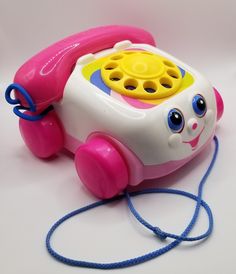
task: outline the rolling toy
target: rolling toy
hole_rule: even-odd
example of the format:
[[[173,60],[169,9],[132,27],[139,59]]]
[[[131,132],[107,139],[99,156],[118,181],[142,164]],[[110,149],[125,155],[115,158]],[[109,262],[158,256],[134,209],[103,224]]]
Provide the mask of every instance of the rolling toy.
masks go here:
[[[64,148],[75,154],[75,166],[82,183],[96,196],[100,198],[109,198],[118,194],[129,185],[136,185],[146,179],[162,177],[176,170],[192,159],[210,143],[214,136],[216,124],[223,112],[223,102],[219,93],[199,72],[167,53],[156,47],[152,36],[147,32],[139,28],[124,26],[106,26],[88,30],[69,37],[56,43],[37,54],[28,61],[17,71],[13,83],[6,89],[6,100],[11,104],[16,104],[14,111],[20,118],[19,123],[20,131],[25,143],[35,156],[42,158],[49,158]],[[15,95],[11,96],[13,90]]]

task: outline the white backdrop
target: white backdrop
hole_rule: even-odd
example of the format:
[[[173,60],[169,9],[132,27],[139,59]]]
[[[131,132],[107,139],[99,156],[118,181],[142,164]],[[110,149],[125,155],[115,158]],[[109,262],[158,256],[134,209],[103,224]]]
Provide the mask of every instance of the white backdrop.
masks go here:
[[[131,273],[194,274],[202,272],[211,274],[236,273],[235,254],[236,208],[234,195],[236,190],[235,170],[236,152],[235,91],[236,69],[236,5],[234,0],[217,1],[213,0],[197,1],[183,0],[175,1],[153,0],[137,1],[129,0],[109,1],[43,0],[39,1],[27,0],[0,0],[0,133],[0,217],[0,274],[50,274],[95,273],[99,271],[87,269],[78,269],[58,263],[47,254],[44,244],[45,235],[51,224],[65,213],[95,200],[82,186],[76,174],[72,159],[63,153],[53,161],[46,162],[34,158],[24,145],[19,135],[16,117],[12,114],[11,109],[4,101],[3,93],[6,87],[10,83],[17,68],[26,60],[41,49],[66,36],[94,26],[109,24],[125,24],[139,26],[148,30],[153,34],[158,42],[159,47],[181,59],[206,75],[213,84],[219,89],[225,102],[225,112],[217,130],[217,134],[220,140],[220,151],[216,166],[205,188],[204,199],[211,205],[215,219],[215,227],[212,236],[202,244],[184,244],[164,256],[141,265],[127,269],[117,270],[117,273]],[[70,221],[55,235],[55,247],[69,257],[99,261],[112,261],[140,255],[161,245],[159,241],[154,239],[131,218],[124,203],[116,203]],[[161,196],[142,197],[135,199],[136,206],[151,222],[170,232],[180,233],[191,216],[193,209],[193,203],[185,199],[164,195]],[[213,149],[213,145],[183,168],[166,178],[147,183],[147,185],[165,185],[196,192],[198,182],[210,159]],[[203,212],[194,233],[199,233],[206,229],[206,217]]]

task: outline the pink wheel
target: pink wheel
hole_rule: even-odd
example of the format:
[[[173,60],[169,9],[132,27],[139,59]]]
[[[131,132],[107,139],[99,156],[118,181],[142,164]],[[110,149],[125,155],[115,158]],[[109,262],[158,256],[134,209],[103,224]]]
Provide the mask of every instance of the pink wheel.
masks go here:
[[[120,153],[113,144],[104,138],[100,137],[95,137],[84,144],[80,146],[76,152],[75,157],[75,163],[78,174],[81,180],[86,187],[96,196],[103,199],[110,198],[118,194],[125,189],[128,184],[128,169],[124,159]]]
[[[19,122],[19,126],[22,137],[26,145],[30,150],[33,154],[40,158],[47,158],[52,156],[58,152],[63,148],[64,142],[64,135],[62,126],[59,119],[54,111],[50,111],[47,115],[40,120],[36,121],[31,121],[25,120],[20,118]]]

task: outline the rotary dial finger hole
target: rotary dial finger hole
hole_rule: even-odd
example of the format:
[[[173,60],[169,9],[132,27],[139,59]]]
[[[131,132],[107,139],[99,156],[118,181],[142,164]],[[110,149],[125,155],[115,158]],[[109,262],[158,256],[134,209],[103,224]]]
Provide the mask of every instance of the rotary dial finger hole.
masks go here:
[[[120,81],[122,79],[123,75],[121,72],[117,71],[113,72],[112,72],[109,78],[111,81]]]
[[[166,78],[161,78],[160,81],[161,86],[162,86],[167,89],[173,88],[172,87],[173,85],[170,79]]]
[[[175,67],[175,65],[171,62],[167,60],[164,60],[163,62],[166,66],[171,67]]]
[[[174,70],[168,70],[167,73],[169,76],[175,79],[178,79],[179,77],[178,73]]]
[[[148,93],[155,93],[157,91],[157,87],[155,83],[152,81],[148,81],[144,83],[143,86],[144,90]]]
[[[118,64],[114,62],[110,62],[112,63],[107,63],[109,64],[105,65],[104,69],[105,67],[105,70],[111,70],[115,69],[118,65]]]
[[[134,90],[136,89],[138,85],[138,81],[134,79],[127,79],[124,84],[125,89],[128,90]]]

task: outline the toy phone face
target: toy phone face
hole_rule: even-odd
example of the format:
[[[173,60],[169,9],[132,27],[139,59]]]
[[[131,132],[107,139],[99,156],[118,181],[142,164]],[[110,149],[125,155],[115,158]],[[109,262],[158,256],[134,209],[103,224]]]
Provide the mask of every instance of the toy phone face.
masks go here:
[[[104,124],[100,126],[124,142],[142,160],[144,164],[151,165],[160,164],[175,160],[182,160],[191,155],[206,143],[213,134],[216,120],[216,110],[214,94],[212,88],[208,82],[196,71],[175,58],[151,46],[142,45],[143,49],[149,51],[151,48],[152,53],[159,55],[157,63],[162,60],[163,64],[159,66],[159,71],[152,67],[152,59],[144,58],[150,65],[147,72],[153,74],[151,78],[140,77],[137,70],[142,69],[142,67],[137,66],[135,72],[130,64],[135,60],[125,57],[134,55],[134,53],[115,52],[111,51],[106,54],[97,57],[92,61],[85,65],[78,65],[76,72],[76,82],[79,82],[78,76],[83,78],[83,83],[88,82],[88,88],[91,101],[93,97],[93,92],[100,95],[101,103],[93,105],[100,111],[102,108],[103,100],[110,103],[114,102],[112,109],[116,115],[110,116],[103,116],[103,112],[99,112],[99,122]],[[124,89],[127,78],[131,79],[131,75],[134,78],[129,82],[127,94]],[[142,95],[140,99],[138,96],[127,96],[131,93],[136,91]],[[158,96],[159,91],[165,91],[165,88],[168,96]],[[111,82],[119,82],[120,80],[123,85],[120,90],[120,86],[111,84]],[[133,89],[137,83],[143,90]],[[127,67],[123,67],[122,60],[126,60]],[[115,109],[123,105],[127,106],[117,111]],[[95,116],[96,123],[94,125],[98,131],[98,122]],[[136,45],[135,51],[140,51],[140,46]],[[148,82],[154,84],[153,86],[144,86]],[[139,118],[134,121],[132,117],[136,116],[136,112]],[[83,99],[79,98],[77,103],[82,103]],[[119,79],[112,79],[111,75]],[[164,78],[167,82],[161,82]],[[139,52],[139,56],[144,54]],[[119,104],[114,103],[119,100]],[[122,111],[127,111],[126,115]],[[107,72],[103,71],[108,68]],[[134,51],[133,47],[130,51]],[[109,100],[105,99],[109,96]],[[91,124],[90,120],[87,124]],[[84,85],[83,90],[86,89]]]
[[[166,137],[167,137],[169,149],[175,151],[179,151],[186,152],[186,156],[191,152],[195,151],[202,145],[206,143],[213,133],[213,131],[215,124],[216,115],[214,103],[214,98],[211,98],[211,95],[204,91],[195,91],[183,98],[177,103],[167,106],[163,116],[164,116],[165,121],[168,132]],[[213,96],[213,91],[210,91]]]
[[[210,141],[214,133],[216,122],[216,109],[213,89],[203,84],[201,85],[194,85],[195,89],[186,91],[161,104],[157,107],[147,111],[148,116],[141,126],[142,130],[136,131],[130,143],[131,149],[134,151],[138,151],[138,155],[146,165],[159,165],[169,163],[167,162],[180,161],[186,159],[196,153],[206,144]]]

